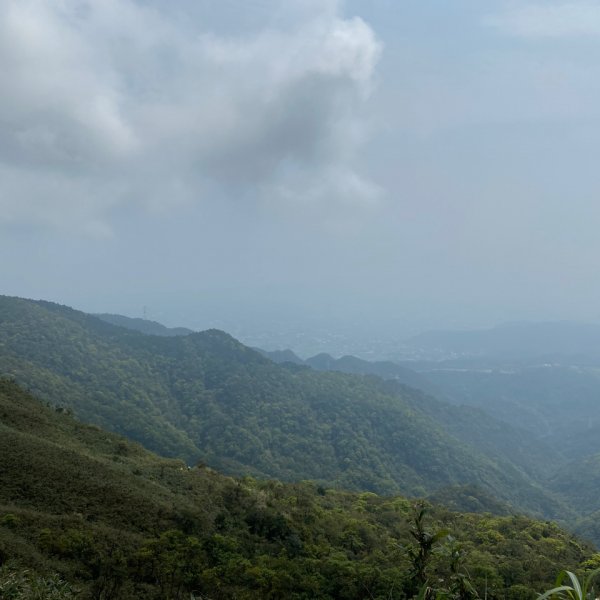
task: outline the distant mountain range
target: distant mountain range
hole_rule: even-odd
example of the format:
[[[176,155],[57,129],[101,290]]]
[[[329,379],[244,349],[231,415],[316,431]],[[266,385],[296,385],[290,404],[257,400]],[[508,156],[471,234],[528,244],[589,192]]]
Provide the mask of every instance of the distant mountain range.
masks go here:
[[[73,409],[80,418],[126,436],[166,456],[181,457],[191,466],[199,461],[230,474],[274,477],[287,481],[310,479],[325,485],[383,493],[430,494],[456,507],[512,507],[534,514],[567,521],[600,541],[592,520],[600,507],[589,482],[565,479],[560,473],[580,473],[579,465],[595,466],[600,447],[592,430],[600,419],[600,381],[591,368],[526,367],[500,371],[487,367],[457,368],[443,362],[419,363],[420,372],[389,362],[370,363],[353,357],[334,358],[323,354],[304,361],[289,351],[274,353],[257,352],[218,330],[186,334],[127,318],[117,319],[131,329],[109,323],[97,317],[48,302],[0,297],[0,375],[10,376],[44,400]],[[471,501],[471,488],[481,492]],[[160,331],[160,336],[137,330]]]
[[[532,477],[566,498],[572,507],[587,514],[600,508],[592,490],[599,489],[600,437],[593,433],[600,428],[600,372],[593,366],[598,351],[599,326],[564,322],[560,323],[514,323],[487,330],[459,332],[430,332],[413,338],[410,342],[422,357],[428,353],[437,359],[396,363],[389,361],[370,362],[349,355],[338,359],[325,353],[303,360],[290,350],[276,351],[257,350],[274,362],[301,365],[317,370],[372,375],[417,388],[457,406],[451,415],[446,415],[447,403],[441,402],[435,404],[431,398],[421,404],[448,432],[492,457],[504,456]],[[434,497],[463,508],[468,505],[466,488],[458,485],[435,492]],[[579,529],[600,541],[600,532],[590,516],[579,524]],[[490,498],[482,504],[499,509]],[[126,326],[137,328],[137,324],[131,320]],[[561,464],[564,475],[555,475]],[[568,479],[569,485],[560,484]]]
[[[200,460],[227,473],[293,480],[311,479],[347,488],[422,495],[447,486],[474,484],[500,500],[536,514],[568,518],[570,509],[555,496],[542,489],[535,473],[552,462],[553,450],[538,445],[523,432],[510,428],[481,412],[469,411],[439,401],[395,381],[384,381],[378,377],[319,371],[292,363],[276,364],[222,332],[214,330],[182,336],[147,335],[110,324],[94,316],[47,302],[0,297],[0,373],[13,377],[43,399],[72,408],[83,419],[134,439],[163,455],[183,457],[190,465]],[[508,431],[501,436],[491,432]]]
[[[277,363],[289,362],[308,365],[318,370],[336,370],[359,374],[370,373],[389,379],[406,380],[407,384],[427,385],[426,378],[419,378],[418,372],[424,363],[428,368],[433,362],[439,362],[448,367],[461,368],[473,368],[484,365],[499,367],[508,362],[521,366],[537,365],[547,363],[564,365],[600,365],[600,324],[565,322],[509,323],[486,329],[450,331],[428,331],[398,343],[398,354],[405,358],[392,361],[369,361],[349,355],[337,359],[325,352],[303,360],[291,349],[268,351],[261,348],[253,348]],[[169,328],[154,321],[111,314],[96,314],[95,316],[109,323],[151,335],[168,336],[184,336],[195,332],[185,327]],[[407,362],[406,354],[411,354],[414,358]]]
[[[270,351],[255,347],[253,349],[277,364],[288,363],[308,366],[319,371],[335,371],[363,375],[369,374],[379,376],[385,379],[392,379],[412,387],[427,391],[436,391],[426,377],[411,369],[390,361],[371,362],[352,356],[346,356],[336,359],[325,352],[304,360],[290,349]],[[134,318],[113,314],[95,314],[99,319],[112,324],[149,335],[168,336],[186,336],[195,332],[186,328],[168,328],[157,322],[139,318]]]
[[[426,377],[411,369],[389,361],[370,362],[353,356],[344,356],[337,359],[326,353],[322,353],[304,360],[300,359],[292,350],[274,351],[267,351],[255,348],[259,352],[276,363],[290,363],[308,366],[319,371],[332,371],[360,375],[374,375],[389,380],[394,380],[408,386],[435,393],[434,387]]]
[[[551,444],[534,439],[520,427],[518,422],[511,426],[491,418],[484,413],[466,407],[450,408],[444,402],[436,402],[430,397],[421,401],[421,408],[450,433],[462,440],[474,445],[477,449],[493,459],[505,456],[534,479],[552,474],[561,462],[560,455]],[[325,353],[303,360],[291,350],[269,351],[253,348],[258,352],[276,363],[309,367],[318,371],[331,371],[359,375],[372,375],[417,389],[440,398],[445,398],[447,391],[445,387],[437,386],[426,375],[390,361],[381,361],[371,362],[352,356],[345,356],[337,359]],[[120,316],[118,323],[133,330],[145,332],[152,328],[154,323]],[[164,328],[160,331],[175,331]]]
[[[600,436],[589,436],[590,432],[600,427],[600,371],[595,366],[595,355],[600,356],[599,325],[567,322],[544,323],[513,323],[486,330],[454,332],[429,332],[415,337],[410,341],[422,356],[428,353],[439,356],[436,360],[405,361],[400,364],[392,361],[368,361],[352,356],[345,356],[337,359],[325,353],[303,360],[291,350],[266,351],[254,348],[275,363],[290,363],[307,366],[320,371],[336,371],[353,374],[373,375],[407,385],[454,404],[477,407],[498,419],[526,431],[543,445],[551,445],[553,436],[560,435],[560,452],[566,457],[578,459],[600,451]],[[144,332],[157,325],[162,331],[179,332],[144,320],[119,317],[118,324]]]

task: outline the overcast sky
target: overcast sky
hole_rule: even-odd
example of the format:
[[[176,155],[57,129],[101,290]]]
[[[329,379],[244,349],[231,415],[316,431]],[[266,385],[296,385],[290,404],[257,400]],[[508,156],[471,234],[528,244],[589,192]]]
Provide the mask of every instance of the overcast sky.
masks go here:
[[[600,319],[600,2],[550,2],[458,0],[2,0],[0,9],[0,271],[2,293],[58,301],[83,310],[143,314],[172,325],[254,330],[328,323],[409,332],[430,327],[479,327],[509,320]]]

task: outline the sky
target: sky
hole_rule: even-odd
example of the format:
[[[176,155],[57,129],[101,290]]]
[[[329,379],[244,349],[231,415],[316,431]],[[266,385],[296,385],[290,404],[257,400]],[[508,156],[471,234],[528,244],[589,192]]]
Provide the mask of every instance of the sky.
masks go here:
[[[481,327],[512,320],[600,320],[600,262],[600,2],[438,0],[2,0],[0,8],[0,293],[55,301],[91,312],[114,312],[199,329],[218,325],[247,338],[266,332],[326,330],[401,336],[427,329]]]

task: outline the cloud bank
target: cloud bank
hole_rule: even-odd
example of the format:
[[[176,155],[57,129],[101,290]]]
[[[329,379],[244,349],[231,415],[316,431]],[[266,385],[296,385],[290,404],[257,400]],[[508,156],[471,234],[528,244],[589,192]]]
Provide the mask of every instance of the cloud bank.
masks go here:
[[[286,9],[293,20],[281,20],[250,32],[228,34],[210,27],[210,10],[201,19],[172,11],[167,3],[142,4],[131,0],[5,0],[0,6],[0,192],[0,224],[33,224],[79,227],[96,234],[107,233],[107,212],[126,203],[159,208],[183,201],[205,201],[215,189],[233,198],[273,202],[334,201],[373,202],[378,188],[357,173],[352,164],[365,134],[361,108],[370,91],[381,47],[370,27],[359,18],[343,18],[338,2],[291,1]]]

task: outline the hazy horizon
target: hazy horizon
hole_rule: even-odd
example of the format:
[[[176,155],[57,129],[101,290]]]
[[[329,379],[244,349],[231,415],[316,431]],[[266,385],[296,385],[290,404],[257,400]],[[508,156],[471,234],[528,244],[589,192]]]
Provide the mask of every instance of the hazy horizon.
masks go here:
[[[38,0],[9,0],[0,6],[0,79],[0,247],[2,294],[51,300],[82,310],[149,317],[166,325],[202,329],[216,325],[236,335],[321,330],[366,340],[374,336],[407,337],[425,330],[482,328],[510,321],[599,321],[600,182],[594,162],[600,143],[600,5],[582,1],[546,3],[501,1],[488,3],[460,0],[447,5],[431,2],[304,0],[211,3],[207,1],[70,0],[52,5]]]

